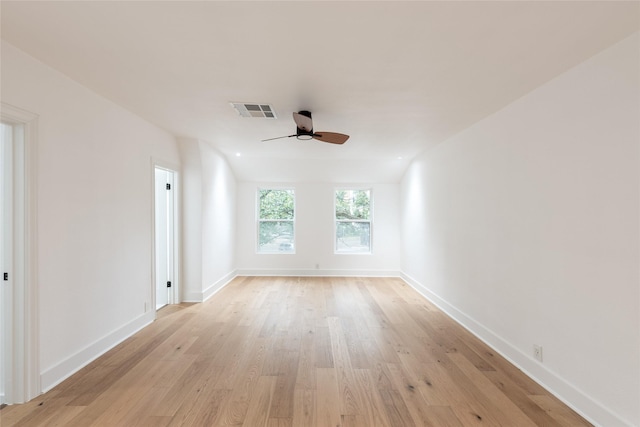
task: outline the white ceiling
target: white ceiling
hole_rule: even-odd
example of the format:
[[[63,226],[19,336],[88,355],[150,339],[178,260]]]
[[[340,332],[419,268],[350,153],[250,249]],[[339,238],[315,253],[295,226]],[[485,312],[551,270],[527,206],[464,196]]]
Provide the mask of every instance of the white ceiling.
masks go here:
[[[397,182],[413,157],[493,113],[537,87],[639,29],[639,2],[325,2],[195,2],[175,1],[109,2],[1,2],[2,38],[73,79],[176,135],[206,140],[226,156],[239,180],[264,181],[290,181]],[[261,144],[261,139],[296,133],[291,113],[303,109],[312,110],[315,130],[348,133],[352,138],[342,146],[291,138]],[[240,118],[228,103],[234,101],[273,104],[279,116],[278,120]]]

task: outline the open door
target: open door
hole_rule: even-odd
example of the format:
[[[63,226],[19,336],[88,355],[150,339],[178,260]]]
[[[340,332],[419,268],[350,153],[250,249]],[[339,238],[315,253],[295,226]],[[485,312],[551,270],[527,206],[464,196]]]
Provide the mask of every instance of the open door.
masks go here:
[[[175,225],[175,172],[167,169],[155,166],[155,304],[157,310],[168,304],[177,302],[175,295]]]
[[[41,393],[38,344],[37,293],[36,261],[37,257],[36,214],[36,162],[37,116],[31,113],[2,102],[0,106],[0,274],[0,404],[14,404],[26,402]]]
[[[0,234],[1,238],[0,249],[0,271],[2,275],[0,279],[0,405],[11,403],[11,396],[12,383],[11,379],[13,366],[12,359],[13,315],[12,311],[13,303],[13,278],[12,259],[13,242],[12,231],[13,227],[12,220],[13,191],[12,178],[12,150],[13,128],[10,124],[0,123]]]

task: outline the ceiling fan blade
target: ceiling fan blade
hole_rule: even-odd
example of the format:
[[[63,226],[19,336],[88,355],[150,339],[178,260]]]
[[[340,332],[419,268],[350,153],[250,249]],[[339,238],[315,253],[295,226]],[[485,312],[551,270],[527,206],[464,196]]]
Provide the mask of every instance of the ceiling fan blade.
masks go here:
[[[296,112],[293,113],[293,118],[298,128],[304,131],[311,132],[313,128],[312,118],[311,117],[311,113],[306,111],[302,111],[298,113]]]
[[[271,141],[274,140],[279,139],[288,138],[296,136],[297,135],[287,135],[289,136],[284,136],[272,138],[266,139],[261,140],[261,142]]]
[[[343,144],[349,139],[349,135],[339,133],[329,132],[317,132],[312,135],[314,139],[324,142],[335,144]]]

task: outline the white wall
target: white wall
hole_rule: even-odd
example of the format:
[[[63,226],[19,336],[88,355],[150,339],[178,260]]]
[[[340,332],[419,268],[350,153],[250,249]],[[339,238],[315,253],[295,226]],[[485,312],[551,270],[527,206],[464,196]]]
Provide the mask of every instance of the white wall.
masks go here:
[[[179,140],[180,153],[182,164],[181,197],[181,224],[182,228],[181,257],[181,300],[190,301],[202,301],[202,270],[201,266],[202,256],[202,245],[201,241],[202,229],[202,168],[200,156],[200,145],[198,140]]]
[[[640,425],[639,210],[639,144],[640,138],[639,37],[636,33],[414,160],[402,181],[403,269],[409,281],[464,324],[592,420],[601,426]],[[543,345],[543,365],[532,359],[532,344]]]
[[[38,258],[37,272],[39,283],[40,364],[43,388],[47,389],[154,318],[151,302],[152,282],[152,157],[176,164],[180,162],[176,142],[172,136],[76,83],[2,41],[2,101],[39,115],[37,150],[38,192]]]
[[[183,201],[182,283],[183,287],[182,298],[186,301],[203,301],[229,281],[235,274],[234,262],[236,234],[236,184],[234,176],[225,158],[205,142],[192,139],[179,140],[180,152],[182,157],[183,173],[182,187]]]
[[[349,187],[349,184],[317,183],[302,182],[287,184],[251,183],[243,182],[238,184],[238,202],[237,265],[240,274],[289,274],[312,275],[398,275],[400,270],[399,184],[374,184],[364,187],[360,184],[352,187],[363,188],[371,188],[373,203],[372,254],[334,254],[334,189],[341,187]],[[295,189],[295,217],[295,254],[257,254],[256,195],[259,188],[275,188],[282,187]]]

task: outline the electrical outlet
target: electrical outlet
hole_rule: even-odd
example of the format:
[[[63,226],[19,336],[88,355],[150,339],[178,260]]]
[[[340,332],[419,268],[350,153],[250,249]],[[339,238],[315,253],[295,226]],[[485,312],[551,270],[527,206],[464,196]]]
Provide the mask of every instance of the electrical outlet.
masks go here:
[[[319,263],[316,263],[315,266],[316,269],[319,269]]]
[[[533,346],[533,354],[534,358],[540,362],[544,361],[543,360],[543,347],[535,344]]]
[[[146,313],[148,309],[147,307],[148,305],[146,301],[144,304],[144,312]]]

